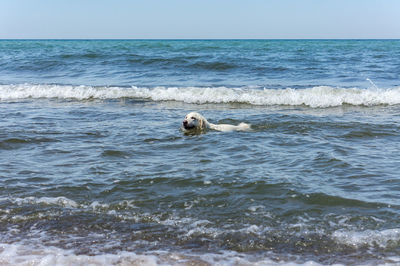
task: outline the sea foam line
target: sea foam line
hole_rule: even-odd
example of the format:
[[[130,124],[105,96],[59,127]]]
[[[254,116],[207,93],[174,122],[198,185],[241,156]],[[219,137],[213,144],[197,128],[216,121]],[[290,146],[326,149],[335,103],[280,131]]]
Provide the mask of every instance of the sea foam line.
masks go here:
[[[267,265],[293,265],[314,266],[322,264],[312,261],[308,261],[304,263],[297,263],[294,261],[275,261],[269,258],[275,255],[268,253],[260,258],[254,258],[254,254],[249,256],[232,251],[227,251],[215,253],[206,253],[202,254],[187,252],[152,251],[141,254],[125,251],[119,251],[114,254],[108,253],[91,255],[75,254],[74,250],[67,250],[52,246],[47,246],[35,244],[15,243],[14,244],[0,243],[0,263],[3,265],[41,265],[45,266],[50,265],[143,265],[147,266],[170,265]]]
[[[253,105],[281,105],[298,106],[303,105],[315,108],[322,107],[330,107],[341,106],[346,104],[358,106],[392,105],[400,104],[400,87],[385,89],[369,88],[371,89],[349,88],[338,88],[326,86],[320,86],[303,89],[295,89],[289,88],[283,89],[239,88],[217,87],[156,87],[150,88],[133,86],[128,88],[120,87],[104,87],[82,86],[54,85],[40,84],[42,85],[22,84],[16,85],[0,85],[0,100],[4,101],[34,98],[32,99],[43,98],[74,99],[78,100],[101,99],[99,100],[126,98],[143,99],[149,99],[155,101],[178,101],[187,103],[200,104],[215,103],[213,104],[241,103]]]

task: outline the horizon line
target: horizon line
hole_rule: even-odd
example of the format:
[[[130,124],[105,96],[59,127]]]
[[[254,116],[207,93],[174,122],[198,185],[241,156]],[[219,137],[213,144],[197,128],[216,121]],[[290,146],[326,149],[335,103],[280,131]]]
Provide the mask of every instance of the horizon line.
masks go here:
[[[233,40],[400,40],[400,38],[1,38],[0,36],[0,40],[163,40],[167,41],[172,40],[170,41],[179,40],[189,40],[187,41],[194,40]]]

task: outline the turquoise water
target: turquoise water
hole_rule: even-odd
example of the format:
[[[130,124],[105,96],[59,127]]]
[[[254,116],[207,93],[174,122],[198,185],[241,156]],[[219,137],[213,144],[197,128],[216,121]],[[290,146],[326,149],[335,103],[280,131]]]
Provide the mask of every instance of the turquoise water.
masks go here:
[[[99,264],[255,264],[396,264],[400,263],[400,154],[399,124],[400,120],[400,42],[395,40],[333,40],[165,41],[161,40],[115,41],[3,41],[0,45],[0,262],[6,264],[76,265]],[[195,135],[185,134],[180,129],[184,116],[191,111],[201,112],[211,123],[251,123],[250,132],[224,132],[210,131]]]
[[[205,40],[178,40],[174,41],[154,40],[140,40],[136,41],[116,40],[65,41],[61,40],[35,41],[14,41],[1,40],[0,45],[0,75],[2,83],[46,83],[81,85],[154,86],[244,86],[256,85],[269,88],[306,87],[325,85],[345,87],[369,88],[370,84],[365,79],[370,78],[381,87],[387,88],[399,85],[398,80],[400,49],[398,40],[270,40],[221,40],[217,41]]]

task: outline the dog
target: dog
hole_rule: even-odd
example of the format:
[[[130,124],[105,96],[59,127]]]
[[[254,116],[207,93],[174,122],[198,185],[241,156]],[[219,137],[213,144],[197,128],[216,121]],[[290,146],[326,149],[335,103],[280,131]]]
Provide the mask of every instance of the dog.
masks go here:
[[[200,114],[195,112],[190,112],[192,113],[187,114],[184,119],[182,123],[182,129],[185,131],[201,131],[207,129],[211,129],[213,130],[226,132],[229,131],[245,131],[250,130],[250,125],[245,123],[241,123],[237,125],[221,124],[213,124],[209,122]]]

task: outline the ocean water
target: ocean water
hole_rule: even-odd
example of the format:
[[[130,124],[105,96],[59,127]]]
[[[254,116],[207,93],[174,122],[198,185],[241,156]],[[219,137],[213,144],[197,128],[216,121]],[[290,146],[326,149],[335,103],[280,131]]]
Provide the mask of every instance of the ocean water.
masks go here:
[[[72,40],[0,40],[0,265],[333,265],[376,264],[400,265],[400,40]],[[210,122],[234,124],[245,122],[252,125],[249,132],[219,132],[210,130],[201,134],[185,134],[180,128],[184,116],[191,111],[201,112]]]

